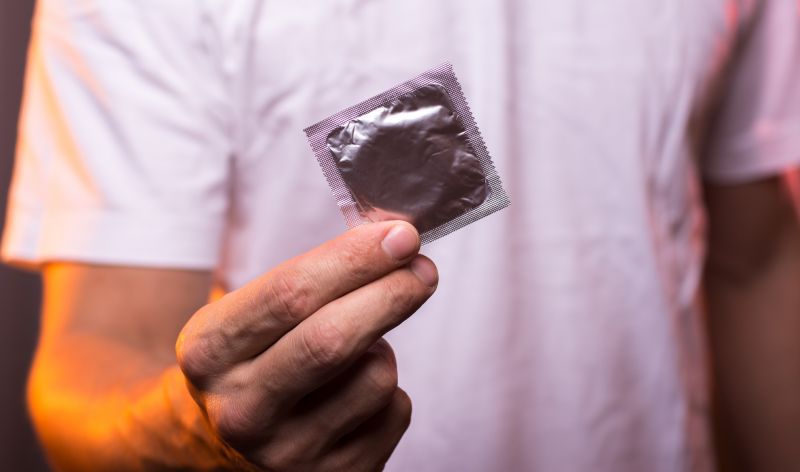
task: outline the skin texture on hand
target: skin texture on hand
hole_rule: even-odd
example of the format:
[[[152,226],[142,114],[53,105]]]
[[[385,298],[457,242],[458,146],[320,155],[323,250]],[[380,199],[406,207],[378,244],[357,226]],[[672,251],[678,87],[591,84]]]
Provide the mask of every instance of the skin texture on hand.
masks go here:
[[[706,185],[705,191],[709,225],[709,252],[705,276],[705,289],[714,378],[715,420],[720,467],[724,471],[762,471],[797,470],[800,465],[800,318],[800,225],[789,193],[779,177],[738,185]]]
[[[386,222],[357,228],[264,274],[243,288],[203,306],[211,282],[208,273],[91,266],[67,263],[49,265],[45,270],[45,299],[42,334],[29,386],[30,408],[38,431],[54,464],[63,470],[172,470],[183,467],[198,470],[377,470],[383,466],[410,422],[410,398],[398,387],[394,354],[381,336],[413,313],[434,292],[438,279],[434,265],[418,253],[419,237],[408,223]]]
[[[351,230],[362,237],[336,240],[278,267],[243,288],[198,311],[184,328],[177,343],[178,363],[193,386],[192,392],[218,436],[250,460],[271,470],[372,470],[386,461],[408,425],[411,405],[407,395],[397,388],[396,367],[391,349],[380,337],[408,317],[432,294],[437,280],[431,262],[421,256],[411,261],[419,247],[418,235],[409,224],[384,225],[385,231],[376,231],[372,225]]]

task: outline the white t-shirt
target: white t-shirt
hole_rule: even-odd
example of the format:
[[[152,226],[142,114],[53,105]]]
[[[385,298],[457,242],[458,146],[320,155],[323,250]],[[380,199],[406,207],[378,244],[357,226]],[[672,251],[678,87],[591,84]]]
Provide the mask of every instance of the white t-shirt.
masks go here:
[[[389,471],[665,471],[710,470],[705,348],[697,303],[704,242],[699,176],[732,183],[774,174],[800,161],[800,4],[794,0],[483,0],[361,0],[272,2],[215,0],[41,1],[35,18],[16,166],[3,249],[5,260],[20,263],[65,260],[140,266],[215,269],[220,283],[232,290],[278,263],[340,233],[345,227],[302,131],[304,127],[446,60],[453,63],[513,205],[423,249],[439,265],[439,291],[422,310],[388,336],[398,355],[401,383],[415,402],[413,423],[388,466]]]

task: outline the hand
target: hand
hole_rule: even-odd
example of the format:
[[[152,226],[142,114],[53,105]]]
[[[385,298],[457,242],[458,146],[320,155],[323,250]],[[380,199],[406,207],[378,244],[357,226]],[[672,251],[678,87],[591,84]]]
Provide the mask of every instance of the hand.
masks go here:
[[[340,237],[283,264],[244,287],[199,310],[183,328],[176,345],[178,363],[188,381],[191,394],[205,414],[212,430],[223,442],[256,467],[272,471],[370,471],[382,468],[410,423],[411,401],[397,385],[397,372],[393,351],[381,336],[411,315],[434,291],[439,277],[431,260],[419,255],[419,236],[411,225],[401,222],[383,222],[356,227]]]

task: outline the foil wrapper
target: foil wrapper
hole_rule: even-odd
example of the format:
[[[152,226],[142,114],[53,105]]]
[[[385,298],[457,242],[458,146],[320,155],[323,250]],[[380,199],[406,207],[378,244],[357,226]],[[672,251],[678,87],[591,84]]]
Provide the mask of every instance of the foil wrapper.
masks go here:
[[[451,66],[444,64],[359,104],[353,106],[306,129],[307,136],[349,226],[375,221],[397,219],[411,222],[419,230],[423,244],[429,242],[502,208],[510,203],[492,163]]]

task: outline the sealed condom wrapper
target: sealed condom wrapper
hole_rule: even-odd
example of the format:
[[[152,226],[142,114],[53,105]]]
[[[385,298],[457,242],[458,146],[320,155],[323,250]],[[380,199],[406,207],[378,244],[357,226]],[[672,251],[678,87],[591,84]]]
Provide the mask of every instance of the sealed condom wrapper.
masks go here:
[[[509,205],[510,201],[502,185],[450,64],[443,64],[393,88],[346,109],[304,130],[349,228],[363,223],[397,219],[408,221],[418,229],[423,244],[437,239]]]

